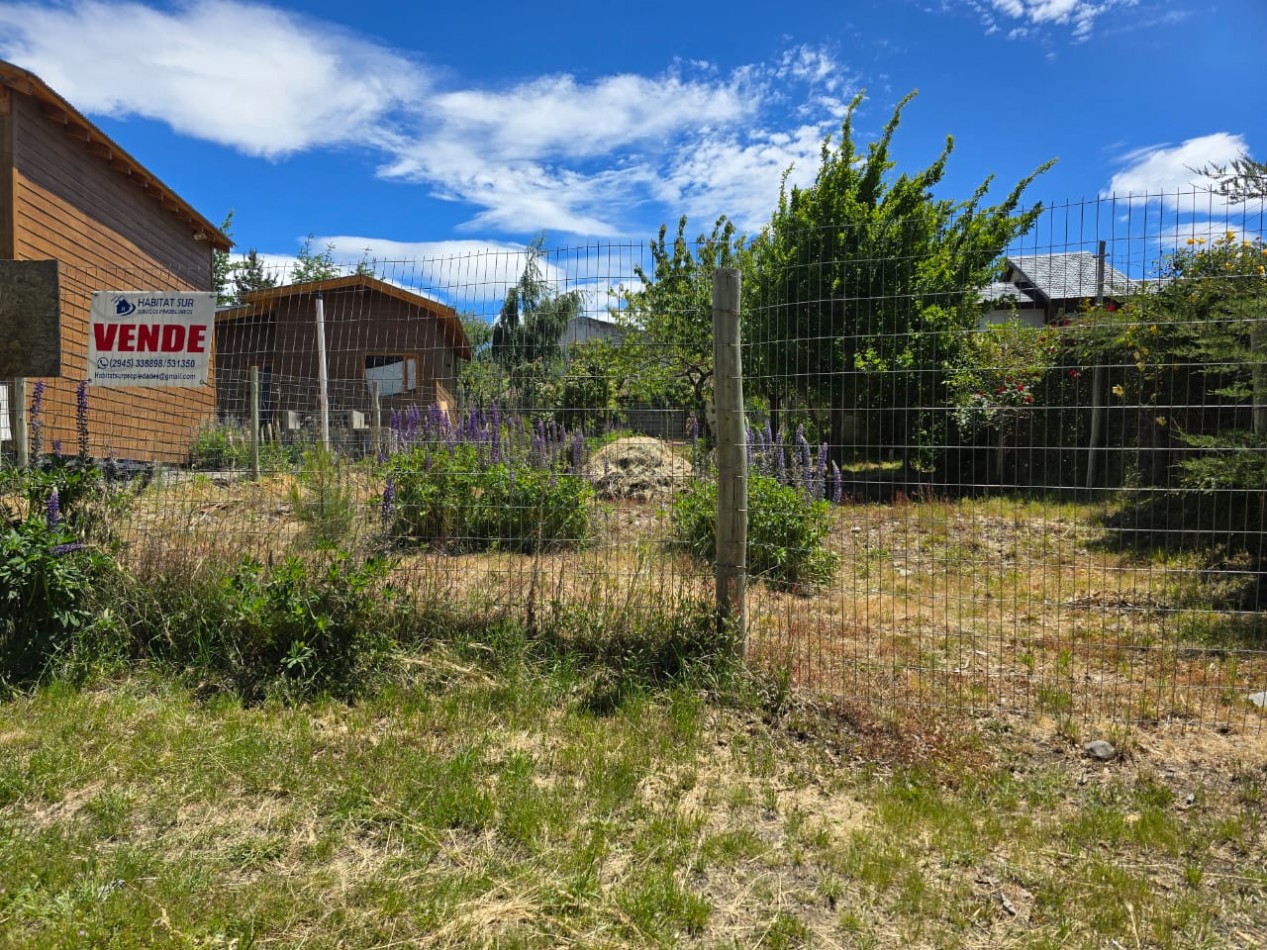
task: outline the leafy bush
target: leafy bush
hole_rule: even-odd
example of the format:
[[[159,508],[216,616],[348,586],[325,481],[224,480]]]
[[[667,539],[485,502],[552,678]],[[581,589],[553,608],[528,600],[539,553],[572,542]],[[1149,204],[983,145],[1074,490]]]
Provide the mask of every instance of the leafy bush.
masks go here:
[[[142,637],[137,649],[193,674],[206,683],[233,690],[249,702],[273,693],[292,700],[327,692],[349,697],[385,665],[401,615],[395,589],[384,581],[389,565],[377,559],[358,566],[339,554],[318,568],[294,558],[268,569],[249,559],[229,574],[192,575],[178,566],[157,575],[135,581],[124,609],[129,625]]]
[[[748,520],[747,573],[777,585],[822,585],[831,581],[838,563],[838,556],[826,548],[825,540],[830,529],[830,507],[827,502],[811,500],[800,488],[781,484],[775,477],[751,473],[748,482]],[[671,518],[675,540],[696,556],[711,561],[715,558],[716,540],[717,487],[714,481],[696,481],[674,499]]]
[[[501,462],[490,464],[481,459],[481,446],[467,443],[448,448],[424,446],[393,457],[390,471],[391,497],[385,499],[384,518],[398,538],[435,544],[454,552],[491,549],[528,552],[583,543],[592,536],[593,490],[583,478],[551,470]]]
[[[251,463],[251,443],[248,427],[204,421],[195,431],[190,443],[189,464],[192,469],[203,471],[240,471],[248,469]],[[260,447],[261,468],[271,471],[281,470],[294,464],[304,456],[304,447],[299,444],[290,445],[275,441],[262,441]]]
[[[50,524],[43,511],[22,521],[10,524],[0,531],[0,681],[23,682],[38,676],[57,652],[65,648],[71,639],[92,625],[97,612],[91,598],[96,587],[102,584],[111,567],[110,559],[80,543],[64,523]]]

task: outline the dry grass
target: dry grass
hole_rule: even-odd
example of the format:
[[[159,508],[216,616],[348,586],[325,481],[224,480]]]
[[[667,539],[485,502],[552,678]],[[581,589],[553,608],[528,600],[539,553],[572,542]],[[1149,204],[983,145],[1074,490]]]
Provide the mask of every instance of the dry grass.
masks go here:
[[[842,560],[835,582],[825,589],[787,592],[751,582],[748,606],[750,655],[798,685],[881,716],[928,708],[967,714],[1037,713],[1069,724],[1092,721],[1202,724],[1255,732],[1264,720],[1245,696],[1267,687],[1267,634],[1260,614],[1236,608],[1235,593],[1254,577],[1225,566],[1210,569],[1192,553],[1139,551],[1105,526],[1108,507],[998,499],[848,505],[835,509],[830,543]],[[604,502],[593,545],[532,556],[494,552],[454,556],[426,550],[396,550],[398,581],[421,598],[506,614],[586,609],[607,613],[658,609],[711,596],[708,567],[666,550],[668,500]],[[131,557],[166,557],[172,551],[218,563],[248,555],[265,561],[311,550],[311,544],[289,501],[293,480],[276,476],[257,484],[196,478],[145,492],[134,504],[124,531]],[[384,550],[376,488],[360,474],[354,494],[362,510],[343,546],[368,552]]]

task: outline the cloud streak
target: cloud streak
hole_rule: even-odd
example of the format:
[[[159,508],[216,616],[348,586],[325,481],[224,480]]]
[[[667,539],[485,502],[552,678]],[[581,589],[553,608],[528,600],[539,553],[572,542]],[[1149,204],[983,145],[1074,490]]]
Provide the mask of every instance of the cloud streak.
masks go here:
[[[436,197],[472,206],[463,229],[522,234],[538,231],[608,237],[620,236],[645,207],[680,199],[693,216],[733,215],[746,228],[758,227],[773,206],[781,176],[789,164],[813,172],[821,139],[834,128],[853,79],[824,48],[795,46],[770,63],[749,64],[724,74],[708,63],[677,63],[655,75],[616,74],[583,82],[566,73],[532,77],[503,88],[456,88],[414,57],[327,23],[247,0],[208,0],[162,8],[131,0],[73,0],[57,6],[0,0],[0,55],[37,73],[85,112],[121,118],[137,116],[166,123],[181,134],[213,142],[251,156],[277,161],[313,149],[357,148],[376,154],[378,176],[425,186]]]

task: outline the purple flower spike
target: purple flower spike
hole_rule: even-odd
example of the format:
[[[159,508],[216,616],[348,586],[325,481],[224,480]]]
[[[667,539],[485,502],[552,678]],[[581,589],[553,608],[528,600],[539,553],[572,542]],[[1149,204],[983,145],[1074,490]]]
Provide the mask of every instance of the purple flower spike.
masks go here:
[[[833,489],[832,500],[834,504],[839,505],[843,503],[843,482],[841,470],[834,461],[831,464],[832,469]]]
[[[62,444],[60,440],[54,440],[52,444],[52,450],[55,457],[60,458],[62,454]]]
[[[70,553],[84,549],[87,546],[81,542],[71,542],[54,546],[51,551],[53,555],[59,557],[65,554]]]
[[[585,442],[583,430],[578,428],[573,438],[572,451],[572,464],[575,472],[580,473],[583,465],[585,453]]]
[[[29,414],[29,429],[30,455],[33,460],[38,458],[42,453],[43,420],[42,415],[43,401],[46,385],[43,381],[38,381],[33,385],[32,399]]]
[[[389,474],[386,481],[382,499],[381,512],[382,522],[384,529],[390,527],[394,514],[395,491],[394,476]]]
[[[60,504],[59,493],[56,487],[54,487],[48,499],[46,507],[46,519],[47,527],[51,530],[58,528],[60,520]]]

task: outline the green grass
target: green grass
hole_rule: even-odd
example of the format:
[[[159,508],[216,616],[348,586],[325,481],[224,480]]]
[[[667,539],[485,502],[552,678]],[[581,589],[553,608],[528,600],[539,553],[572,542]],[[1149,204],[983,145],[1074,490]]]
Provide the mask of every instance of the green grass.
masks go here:
[[[0,703],[0,947],[672,946],[785,947],[818,946],[1229,946],[1261,932],[1266,772],[1258,765],[1175,778],[1142,755],[1092,771],[1059,736],[997,736],[1001,751],[989,757],[969,741],[928,762],[897,758],[839,721],[801,709],[771,722],[755,690],[706,693],[688,676],[662,687],[638,677],[598,707],[583,662],[555,655],[480,650],[456,641],[403,659],[404,674],[352,705],[331,700],[248,706],[224,693],[205,701],[170,678],[144,671],[75,688],[57,681]]]

